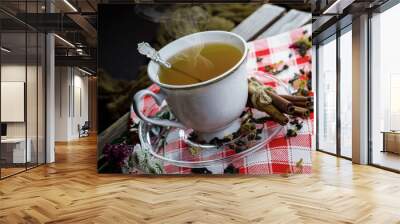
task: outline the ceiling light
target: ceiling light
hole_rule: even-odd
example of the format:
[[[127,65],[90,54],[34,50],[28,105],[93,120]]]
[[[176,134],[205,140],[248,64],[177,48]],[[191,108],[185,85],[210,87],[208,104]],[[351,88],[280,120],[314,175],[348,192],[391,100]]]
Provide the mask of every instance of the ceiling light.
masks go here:
[[[79,67],[78,66],[78,70],[90,76],[93,75],[93,74]]]
[[[78,12],[78,10],[67,0],[63,0],[65,4],[69,6],[74,12]]]
[[[356,0],[337,0],[327,8],[322,14],[339,14],[343,13],[343,10],[353,3]]]
[[[341,0],[336,0],[333,4],[328,7],[323,13],[324,14],[330,13],[328,12],[335,7],[336,7],[336,6],[340,1]]]
[[[56,34],[53,35],[58,38],[60,40],[69,46],[73,48],[75,48],[75,45],[74,45],[70,42],[60,36]]]
[[[10,53],[12,51],[4,47],[1,47],[1,49],[0,47],[1,51],[3,51],[7,53]]]
[[[84,54],[83,49],[79,48],[77,48],[76,51],[78,55],[83,55]]]

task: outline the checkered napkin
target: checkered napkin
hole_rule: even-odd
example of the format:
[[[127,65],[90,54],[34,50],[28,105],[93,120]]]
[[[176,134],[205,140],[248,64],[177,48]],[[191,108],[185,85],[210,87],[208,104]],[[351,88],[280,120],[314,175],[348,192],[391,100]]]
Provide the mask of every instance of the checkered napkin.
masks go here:
[[[214,174],[223,174],[228,165],[233,165],[240,174],[276,174],[299,173],[311,173],[312,166],[311,155],[311,145],[313,128],[312,115],[310,119],[303,120],[303,127],[298,133],[297,137],[286,137],[287,127],[284,127],[275,137],[259,150],[241,159],[237,160],[232,164],[222,164],[206,167],[210,171]],[[311,34],[311,26],[306,26],[301,28],[269,38],[261,39],[248,43],[249,49],[248,63],[249,75],[255,77],[266,85],[278,88],[277,83],[266,77],[265,66],[282,61],[290,67],[277,75],[275,77],[286,83],[293,78],[294,74],[299,72],[301,68],[305,71],[311,71],[311,51],[304,58],[289,46],[303,36],[305,32]],[[189,160],[214,159],[223,157],[233,153],[233,150],[211,151],[204,150],[194,157],[190,152],[189,149],[185,143],[181,141],[178,135],[172,135],[166,140],[168,144],[164,151],[166,157],[176,159],[189,158]],[[143,113],[149,116],[153,116],[160,110],[152,97],[145,97],[141,109]],[[180,167],[164,162],[164,169],[166,174],[189,174],[193,173],[192,168]],[[280,126],[274,122],[269,121],[264,124],[264,131],[268,133],[272,133]],[[159,92],[159,87],[154,84],[148,88],[154,92]],[[137,116],[132,111],[132,120],[137,121]]]

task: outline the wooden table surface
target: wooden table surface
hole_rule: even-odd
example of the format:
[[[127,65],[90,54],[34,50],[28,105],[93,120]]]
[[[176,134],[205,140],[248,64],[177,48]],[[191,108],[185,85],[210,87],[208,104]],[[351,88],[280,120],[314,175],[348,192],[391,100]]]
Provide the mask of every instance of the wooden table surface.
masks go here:
[[[369,166],[354,165],[349,161],[318,152],[313,153],[314,173],[310,175],[300,175],[288,177],[278,176],[206,177],[138,177],[122,175],[99,175],[96,171],[96,137],[90,137],[68,144],[57,144],[55,164],[46,165],[4,180],[0,181],[0,223],[174,223],[343,223],[400,223],[400,175]]]

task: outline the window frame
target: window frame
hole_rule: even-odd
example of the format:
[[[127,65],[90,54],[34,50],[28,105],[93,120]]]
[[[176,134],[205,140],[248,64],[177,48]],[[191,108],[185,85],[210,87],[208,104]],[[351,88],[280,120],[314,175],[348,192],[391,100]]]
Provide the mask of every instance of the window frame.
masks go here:
[[[400,4],[400,0],[389,0],[381,5],[367,12],[368,16],[368,29],[367,33],[368,43],[368,62],[367,60],[368,67],[367,71],[368,83],[368,154],[368,165],[379,168],[385,170],[397,173],[400,173],[400,170],[377,164],[373,162],[373,140],[372,119],[373,114],[372,111],[372,91],[373,93],[372,82],[373,71],[372,62],[373,64],[372,57],[373,51],[372,47],[373,43],[372,26],[372,20],[375,14],[381,14],[399,4]]]
[[[336,153],[329,152],[319,147],[319,124],[318,119],[315,119],[316,125],[316,151],[322,152],[328,154],[349,160],[352,160],[352,158],[342,155],[341,150],[341,121],[340,114],[341,110],[340,106],[341,102],[340,91],[341,72],[340,59],[340,37],[346,33],[352,31],[352,22],[348,22],[350,17],[345,17],[334,24],[336,31],[330,35],[323,39],[319,40],[315,45],[316,53],[315,51],[316,59],[315,61],[316,65],[315,74],[316,80],[316,115],[318,116],[320,110],[319,99],[319,70],[320,66],[319,53],[319,49],[322,44],[325,44],[331,41],[336,41],[336,94],[337,92],[336,99]]]

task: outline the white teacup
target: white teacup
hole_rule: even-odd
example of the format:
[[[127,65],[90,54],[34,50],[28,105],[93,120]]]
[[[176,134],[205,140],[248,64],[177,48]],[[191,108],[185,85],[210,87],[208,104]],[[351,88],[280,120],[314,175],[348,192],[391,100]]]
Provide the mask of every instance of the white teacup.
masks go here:
[[[148,66],[148,74],[151,80],[159,86],[161,90],[156,94],[148,90],[142,90],[136,93],[134,97],[134,109],[138,117],[145,121],[156,125],[183,128],[191,128],[204,140],[209,141],[215,137],[221,138],[234,132],[240,128],[240,124],[239,117],[245,108],[248,92],[246,61],[248,49],[245,40],[239,36],[233,33],[224,31],[206,31],[185,36],[174,41],[163,47],[159,52],[160,56],[164,59],[168,59],[182,51],[193,46],[197,43],[223,43],[232,45],[238,48],[243,53],[240,61],[224,73],[212,79],[199,83],[188,85],[171,85],[160,82],[158,75],[160,68],[159,64],[151,61]],[[159,105],[165,100],[178,121],[162,120],[148,117],[141,112],[143,97],[148,96],[152,96]]]

